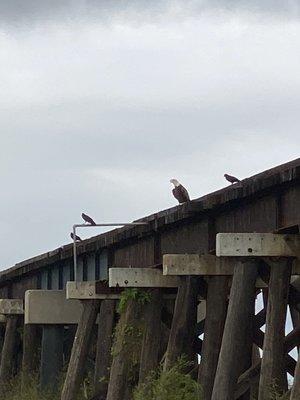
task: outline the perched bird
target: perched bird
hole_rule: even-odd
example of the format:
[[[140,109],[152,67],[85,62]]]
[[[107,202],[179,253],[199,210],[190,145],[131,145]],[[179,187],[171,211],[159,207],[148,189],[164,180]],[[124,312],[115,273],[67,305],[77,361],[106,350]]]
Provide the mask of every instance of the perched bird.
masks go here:
[[[75,239],[77,241],[82,241],[82,239],[78,236],[76,234]],[[74,240],[74,236],[72,231],[70,234],[70,235],[72,239],[73,240]]]
[[[231,183],[232,184],[239,182],[241,181],[237,178],[233,176],[226,174],[224,174],[225,179]]]
[[[83,213],[81,215],[84,221],[91,225],[96,225],[95,221],[90,217],[87,215]]]
[[[174,185],[174,189],[172,191],[173,194],[180,204],[190,201],[190,198],[187,190],[175,179],[171,179],[170,182],[171,183]]]

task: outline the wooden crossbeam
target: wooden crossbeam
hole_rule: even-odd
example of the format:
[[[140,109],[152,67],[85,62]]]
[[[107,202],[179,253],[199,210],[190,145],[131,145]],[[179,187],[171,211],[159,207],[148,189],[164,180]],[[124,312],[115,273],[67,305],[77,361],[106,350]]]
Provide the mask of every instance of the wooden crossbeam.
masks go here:
[[[61,290],[28,290],[25,294],[25,324],[53,324],[57,325],[62,324],[77,324],[80,318],[82,311],[82,305],[80,301],[76,300],[67,300],[65,291]]]
[[[300,253],[300,234],[283,234],[261,233],[218,233],[216,237],[216,255],[219,256],[239,257],[240,256],[245,257],[249,256],[253,257],[257,256],[262,257],[276,256],[287,257],[298,257]]]
[[[24,314],[23,300],[21,299],[0,299],[0,314],[7,315],[20,315]]]
[[[184,276],[188,275],[211,276],[233,275],[234,267],[231,257],[219,257],[209,254],[202,255],[196,254],[165,254],[163,257],[163,274],[168,276],[173,275]],[[298,259],[293,260],[292,275],[300,275],[300,260]],[[262,284],[260,279],[256,283],[260,288]]]
[[[109,287],[149,287],[174,288],[178,287],[180,283],[180,279],[175,276],[164,276],[160,270],[152,268],[109,268]]]

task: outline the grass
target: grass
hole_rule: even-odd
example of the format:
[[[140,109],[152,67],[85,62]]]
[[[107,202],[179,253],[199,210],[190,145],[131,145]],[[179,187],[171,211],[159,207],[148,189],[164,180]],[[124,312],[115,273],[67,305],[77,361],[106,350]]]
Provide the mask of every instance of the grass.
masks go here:
[[[157,372],[151,372],[145,383],[137,387],[134,393],[133,400],[201,400],[203,399],[201,387],[196,381],[192,379],[190,375],[185,372],[185,371],[192,366],[182,358],[168,371],[163,371],[161,367]]]

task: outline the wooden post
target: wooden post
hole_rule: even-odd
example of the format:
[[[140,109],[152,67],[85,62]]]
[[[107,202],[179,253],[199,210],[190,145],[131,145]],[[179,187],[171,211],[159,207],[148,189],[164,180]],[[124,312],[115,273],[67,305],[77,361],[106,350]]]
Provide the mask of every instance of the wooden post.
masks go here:
[[[38,351],[39,343],[38,326],[36,325],[24,324],[23,339],[23,344],[22,367],[22,375],[26,376],[33,374],[38,370],[39,366],[39,362]]]
[[[201,356],[201,361],[199,369],[198,380],[203,389],[203,400],[210,400],[213,388],[214,380],[217,367],[220,349],[222,341],[223,331],[226,317],[227,307],[227,301],[229,289],[228,284],[228,278],[223,276],[217,276],[208,278],[208,283],[206,305],[206,315],[204,331],[204,338]]]
[[[77,328],[67,372],[61,396],[61,400],[72,400],[76,397],[79,386],[81,382],[84,371],[84,367],[88,352],[91,337],[96,319],[99,309],[99,300],[87,300],[83,301],[83,311]]]
[[[194,348],[197,318],[197,295],[199,291],[199,282],[198,278],[190,277],[186,277],[180,279],[175,305],[171,329],[163,369],[167,370],[171,368],[180,356],[184,355],[187,356],[189,360],[194,361],[195,357]]]
[[[212,400],[230,400],[234,398],[234,394],[239,376],[246,369],[245,366],[251,356],[252,348],[252,325],[254,313],[255,293],[255,283],[257,275],[257,263],[251,261],[243,263],[236,261],[231,289],[228,309],[221,347],[212,395]]]
[[[162,292],[158,289],[154,289],[151,294],[151,300],[145,307],[145,328],[143,338],[142,348],[141,355],[139,377],[139,383],[143,383],[149,372],[153,370],[158,366],[161,347],[162,325],[161,317],[162,315]]]
[[[113,300],[103,300],[100,307],[99,320],[98,330],[97,347],[94,381],[95,395],[101,399],[106,397],[109,375],[109,371],[111,363],[111,352],[113,337],[112,339],[115,316],[115,308],[116,302]]]
[[[300,396],[300,355],[298,352],[298,359],[297,366],[295,372],[294,380],[290,398],[290,400],[299,400]]]
[[[122,312],[120,319],[117,325],[115,338],[112,350],[113,358],[110,373],[110,377],[106,400],[126,400],[131,398],[133,387],[137,384],[138,376],[138,367],[141,349],[141,332],[139,326],[141,324],[143,311],[143,306],[135,300],[130,299],[127,303],[126,310]]]
[[[288,258],[280,261],[272,263],[270,274],[266,324],[266,331],[264,337],[263,352],[259,388],[259,400],[265,400],[269,399],[271,389],[274,385],[283,392],[287,390],[287,379],[285,365],[285,351],[284,347],[285,335],[285,325],[291,270],[291,262]]]
[[[40,377],[40,387],[42,391],[46,391],[55,392],[57,389],[62,370],[63,364],[63,326],[55,325],[44,325],[43,328],[41,354]]]
[[[14,315],[8,315],[7,318],[5,333],[4,340],[1,357],[0,374],[0,386],[4,385],[12,376],[13,372],[14,360],[14,356],[17,337],[17,332],[18,316]]]

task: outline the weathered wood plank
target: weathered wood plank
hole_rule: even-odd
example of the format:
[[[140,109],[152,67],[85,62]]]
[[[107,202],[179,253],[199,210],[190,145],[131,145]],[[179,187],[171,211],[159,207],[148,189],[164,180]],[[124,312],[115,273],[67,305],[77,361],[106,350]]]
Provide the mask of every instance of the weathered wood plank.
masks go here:
[[[106,398],[108,384],[109,374],[109,370],[111,363],[112,358],[111,353],[113,337],[113,332],[115,317],[115,311],[116,301],[112,300],[103,300],[101,303],[100,308],[98,328],[97,349],[96,356],[94,378],[94,382],[95,394],[100,398]]]
[[[163,368],[166,370],[170,369],[181,355],[186,355],[190,360],[194,360],[193,348],[194,346],[197,317],[197,299],[199,291],[199,280],[194,277],[180,277],[181,282],[178,288],[170,334]]]
[[[83,311],[80,319],[78,325],[74,341],[70,360],[61,396],[61,400],[72,400],[76,397],[78,388],[80,384],[84,370],[85,362],[88,352],[92,332],[99,309],[99,300],[91,300],[89,301],[83,301]]]
[[[212,393],[214,381],[222,340],[224,326],[226,317],[229,288],[228,277],[217,276],[215,277],[210,277],[208,281],[206,308],[206,316],[204,330],[204,339],[201,354],[201,361],[198,376],[198,380],[203,389],[203,400],[210,400]]]
[[[287,379],[285,367],[285,326],[287,307],[289,286],[291,271],[291,261],[282,259],[271,267],[269,285],[267,312],[266,323],[266,331],[264,336],[263,355],[259,387],[259,400],[267,400],[269,397],[269,391],[272,385],[276,385],[280,391],[287,391]]]
[[[242,263],[236,262],[234,274],[231,289],[228,309],[216,374],[214,384],[212,396],[212,400],[226,400],[233,399],[238,379],[241,373],[247,369],[246,363],[251,362],[252,344],[252,328],[254,313],[255,291],[255,283],[257,275],[257,264],[253,262]]]
[[[218,233],[216,239],[216,256],[233,256],[237,257],[254,256],[272,256],[295,257],[299,254],[300,248],[300,235],[296,234],[283,234],[261,233]]]
[[[164,276],[160,270],[151,268],[118,268],[114,267],[109,269],[109,286],[112,287],[172,287],[178,287],[179,283],[180,283],[178,278],[174,276]]]

